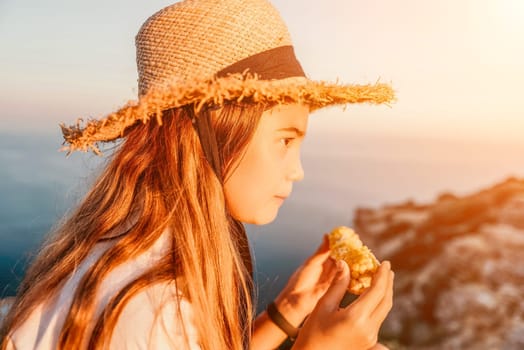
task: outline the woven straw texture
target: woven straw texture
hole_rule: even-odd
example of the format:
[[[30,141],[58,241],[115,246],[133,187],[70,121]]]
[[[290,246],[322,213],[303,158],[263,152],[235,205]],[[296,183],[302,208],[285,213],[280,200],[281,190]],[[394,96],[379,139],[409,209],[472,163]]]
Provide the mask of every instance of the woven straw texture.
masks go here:
[[[177,3],[161,10],[152,16],[144,23],[135,39],[137,50],[137,63],[139,78],[139,95],[144,95],[150,87],[176,82],[181,83],[201,78],[209,78],[222,69],[240,60],[270,49],[291,44],[290,36],[286,26],[276,9],[266,0],[190,0]]]
[[[276,9],[266,0],[186,0],[165,8],[154,14],[141,27],[136,37],[139,99],[128,103],[116,111],[98,120],[90,120],[85,123],[81,118],[72,126],[61,125],[65,145],[62,149],[71,152],[77,150],[100,152],[96,143],[114,140],[123,136],[126,128],[140,121],[145,123],[154,118],[161,125],[162,110],[191,105],[198,111],[205,105],[222,105],[227,101],[270,104],[297,103],[308,105],[311,111],[331,105],[364,102],[378,104],[391,102],[394,98],[394,92],[388,84],[344,85],[312,81],[302,76],[276,80],[263,80],[248,72],[238,73],[223,77],[215,76],[219,71],[241,60],[271,49],[292,45],[287,28]]]

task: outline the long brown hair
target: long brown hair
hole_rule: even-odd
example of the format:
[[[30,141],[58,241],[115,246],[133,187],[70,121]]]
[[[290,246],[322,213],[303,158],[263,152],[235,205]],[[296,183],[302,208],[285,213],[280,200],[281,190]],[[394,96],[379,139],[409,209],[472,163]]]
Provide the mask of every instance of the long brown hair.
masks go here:
[[[58,293],[64,282],[98,242],[112,232],[118,232],[133,216],[137,217],[132,226],[85,274],[78,285],[59,337],[58,349],[84,348],[101,348],[107,346],[119,315],[128,300],[142,289],[160,282],[176,283],[183,279],[184,286],[179,286],[194,308],[194,323],[200,336],[200,344],[203,349],[240,349],[248,346],[253,315],[252,279],[241,256],[238,238],[244,227],[229,215],[222,185],[204,156],[197,134],[192,125],[194,114],[192,107],[164,111],[161,126],[156,122],[134,125],[127,133],[125,140],[113,155],[79,206],[51,234],[28,270],[21,284],[14,304],[5,320],[0,336],[4,338],[21,326],[35,308],[49,300]],[[233,171],[254,132],[263,110],[263,106],[242,106],[231,104],[211,113],[221,159],[223,179]],[[172,248],[168,255],[146,273],[129,284],[109,302],[92,328],[97,291],[103,279],[111,270],[148,249],[168,227],[170,228]],[[1,348],[6,349],[7,340],[3,339]]]

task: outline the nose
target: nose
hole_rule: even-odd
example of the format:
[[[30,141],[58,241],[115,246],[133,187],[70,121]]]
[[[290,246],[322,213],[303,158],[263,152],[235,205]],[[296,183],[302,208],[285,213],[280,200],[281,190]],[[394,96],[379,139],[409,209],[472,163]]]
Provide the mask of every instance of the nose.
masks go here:
[[[304,176],[304,172],[301,161],[300,156],[298,156],[292,167],[290,172],[288,178],[290,181],[297,182],[303,180]]]

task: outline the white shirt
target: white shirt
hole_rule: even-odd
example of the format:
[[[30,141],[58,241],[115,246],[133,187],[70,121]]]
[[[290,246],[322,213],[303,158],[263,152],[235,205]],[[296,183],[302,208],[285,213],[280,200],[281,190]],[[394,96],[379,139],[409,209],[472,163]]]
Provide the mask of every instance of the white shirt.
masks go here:
[[[115,325],[110,343],[110,349],[188,349],[184,345],[184,326],[188,335],[191,350],[201,348],[198,344],[198,335],[192,321],[192,308],[187,299],[180,298],[180,313],[178,309],[176,296],[178,292],[172,284],[157,283],[134,295],[125,306]],[[54,299],[36,308],[25,322],[10,335],[7,350],[33,349],[44,350],[56,348],[58,338],[71,304],[76,288],[86,272],[114,242],[108,241],[99,243],[73,273]],[[137,257],[110,271],[102,283],[96,297],[96,312],[88,329],[88,333],[92,330],[99,315],[110,300],[114,296],[126,285],[141,275],[154,263],[163,257],[170,250],[170,231],[166,230],[148,250]]]

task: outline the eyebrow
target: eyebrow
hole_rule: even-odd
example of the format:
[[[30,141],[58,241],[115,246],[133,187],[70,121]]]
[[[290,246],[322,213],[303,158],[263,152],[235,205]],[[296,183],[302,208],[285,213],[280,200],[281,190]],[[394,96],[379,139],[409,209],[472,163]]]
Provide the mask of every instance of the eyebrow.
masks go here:
[[[305,136],[305,132],[295,127],[286,127],[288,128],[283,128],[276,130],[279,131],[286,131],[295,132],[299,137],[303,137]]]

